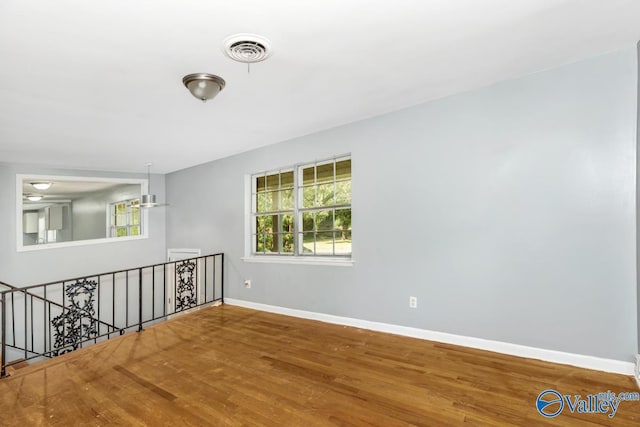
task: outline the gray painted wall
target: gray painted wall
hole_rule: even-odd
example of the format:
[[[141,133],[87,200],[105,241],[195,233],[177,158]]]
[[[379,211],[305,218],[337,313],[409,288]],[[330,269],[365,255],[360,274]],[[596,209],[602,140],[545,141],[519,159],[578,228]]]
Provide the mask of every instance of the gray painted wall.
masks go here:
[[[98,177],[129,178],[146,178],[146,174],[121,174],[96,171],[79,171],[43,168],[37,166],[0,163],[0,248],[0,280],[15,286],[21,286],[65,279],[77,276],[135,267],[164,261],[166,257],[165,230],[165,208],[154,208],[149,215],[150,238],[146,239],[114,242],[104,244],[55,248],[26,252],[16,252],[16,209],[15,204],[16,174],[60,175]],[[151,175],[151,187],[160,200],[165,200],[164,175]]]
[[[72,206],[72,213],[73,235],[75,240],[86,240],[103,238],[108,237],[106,227],[107,216],[106,213],[106,208],[102,192],[95,195],[88,197],[79,198],[73,201]]]
[[[635,256],[636,48],[629,49],[337,128],[167,175],[167,247],[200,247],[206,253],[221,251],[226,254],[226,296],[268,304],[594,356],[632,361],[638,344]],[[355,264],[352,268],[248,263],[241,261],[244,248],[244,175],[348,152],[353,155],[353,251]],[[418,296],[418,309],[408,309],[409,296]],[[241,287],[242,279],[253,279],[251,290]]]
[[[123,184],[112,189],[76,199],[73,202],[73,235],[75,240],[81,240],[102,238],[109,237],[107,227],[107,210],[108,204],[136,198],[140,198],[140,186],[136,184]]]

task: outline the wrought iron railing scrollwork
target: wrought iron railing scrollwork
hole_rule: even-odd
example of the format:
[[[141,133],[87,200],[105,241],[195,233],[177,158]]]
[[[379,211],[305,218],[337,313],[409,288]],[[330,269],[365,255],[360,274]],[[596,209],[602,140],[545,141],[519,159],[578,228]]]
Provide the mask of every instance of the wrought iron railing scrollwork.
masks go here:
[[[197,305],[197,300],[194,277],[195,277],[194,271],[196,271],[196,263],[191,260],[184,260],[177,263],[176,268],[177,285],[176,288],[176,311],[181,311],[189,309]]]
[[[98,337],[98,331],[96,325],[94,300],[94,294],[97,288],[97,282],[94,280],[87,280],[86,278],[67,285],[64,291],[69,301],[69,308],[54,318],[51,322],[55,329],[54,334],[55,341],[53,345],[55,356],[59,355],[78,349],[81,342]]]
[[[27,360],[58,356],[129,331],[142,331],[144,325],[164,320],[171,315],[197,307],[223,301],[224,254],[209,255],[130,269],[92,275],[38,285],[17,288],[0,282],[0,319],[2,356],[0,377],[6,376],[6,367],[16,360]]]

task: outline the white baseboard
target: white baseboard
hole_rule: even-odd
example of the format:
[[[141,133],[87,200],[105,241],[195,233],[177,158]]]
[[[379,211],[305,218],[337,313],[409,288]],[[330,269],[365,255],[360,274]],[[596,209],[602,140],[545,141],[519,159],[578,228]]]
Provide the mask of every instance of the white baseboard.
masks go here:
[[[614,373],[634,376],[635,363],[590,356],[575,354],[520,345],[478,338],[464,336],[384,323],[357,319],[282,307],[229,298],[224,299],[225,304],[239,306],[252,309],[342,325],[434,341],[501,353],[520,357],[529,358],[550,362]]]

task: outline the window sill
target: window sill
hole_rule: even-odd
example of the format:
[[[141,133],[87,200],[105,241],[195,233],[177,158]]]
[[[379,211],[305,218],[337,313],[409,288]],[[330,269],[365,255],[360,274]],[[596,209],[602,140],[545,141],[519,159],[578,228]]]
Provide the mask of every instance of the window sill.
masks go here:
[[[324,266],[329,266],[352,267],[355,261],[350,258],[324,257],[323,258],[317,257],[305,257],[297,256],[299,257],[287,256],[250,256],[242,257],[241,260],[245,262],[256,263],[290,264]]]
[[[37,244],[24,246],[19,243],[16,251],[19,252],[38,251],[42,250],[63,248],[92,245],[105,244],[119,242],[133,241],[137,240],[148,239],[148,234],[141,234],[143,235],[133,236],[113,237],[105,238],[71,241],[44,243],[46,244]]]

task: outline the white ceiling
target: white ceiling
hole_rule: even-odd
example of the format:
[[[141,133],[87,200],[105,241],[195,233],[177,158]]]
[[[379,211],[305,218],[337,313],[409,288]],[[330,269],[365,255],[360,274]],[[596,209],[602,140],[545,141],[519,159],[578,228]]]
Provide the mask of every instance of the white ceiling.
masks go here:
[[[153,172],[165,173],[255,148],[567,63],[635,44],[640,37],[640,0],[297,0],[254,0],[232,1],[210,0],[113,0],[109,1],[63,0],[3,0],[0,4],[0,161],[86,169],[145,172],[145,161],[154,162]],[[257,33],[272,40],[274,55],[264,62],[253,65],[248,75],[245,65],[231,61],[220,50],[225,37],[240,32]],[[209,72],[222,76],[228,84],[218,97],[205,105],[192,97],[182,85],[182,76],[195,72]]]

